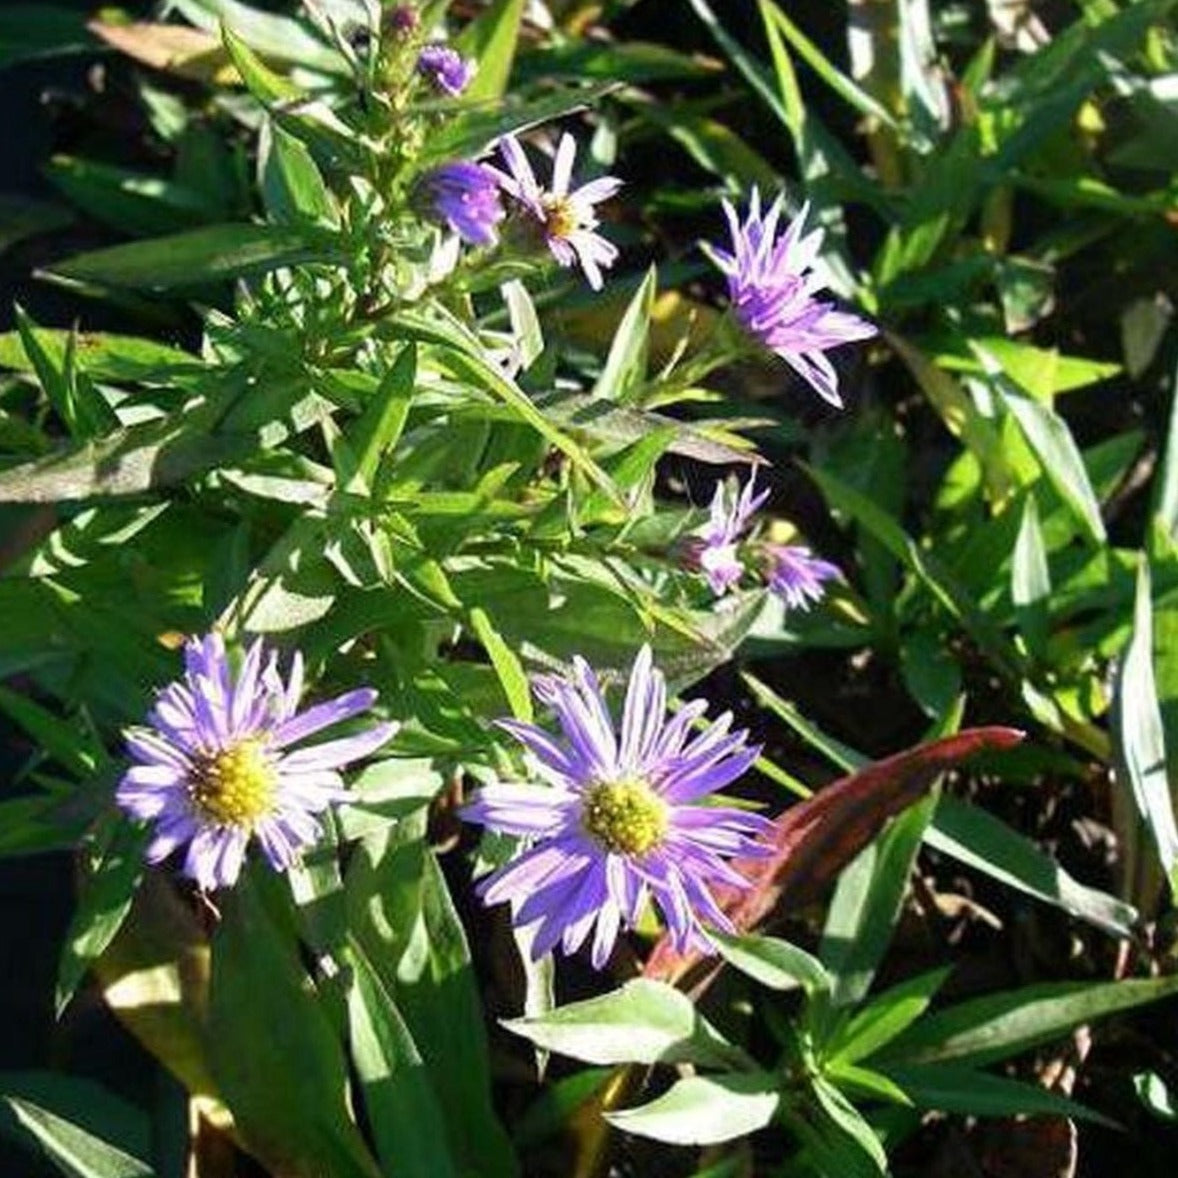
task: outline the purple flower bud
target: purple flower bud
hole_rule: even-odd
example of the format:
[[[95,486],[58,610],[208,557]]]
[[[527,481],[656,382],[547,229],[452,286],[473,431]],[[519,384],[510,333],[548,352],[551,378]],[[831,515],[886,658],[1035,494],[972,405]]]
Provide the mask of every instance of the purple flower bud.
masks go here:
[[[506,216],[501,201],[498,179],[492,170],[478,163],[463,161],[456,161],[441,166],[427,174],[422,182],[422,189],[427,196],[429,215],[444,224],[468,243],[476,245],[494,245],[497,240],[496,226]]]
[[[386,28],[394,34],[405,35],[415,32],[420,24],[420,17],[415,7],[409,4],[400,4],[391,9],[385,14],[384,21]]]
[[[473,63],[462,58],[455,50],[440,44],[432,44],[422,48],[417,61],[417,71],[437,90],[454,98],[464,91],[474,74],[475,68]]]

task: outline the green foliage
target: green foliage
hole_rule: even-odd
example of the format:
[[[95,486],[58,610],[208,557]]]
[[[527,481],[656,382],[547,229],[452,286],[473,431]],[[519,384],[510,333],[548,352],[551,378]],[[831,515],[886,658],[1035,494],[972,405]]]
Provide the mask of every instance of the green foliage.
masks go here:
[[[609,1129],[678,1146],[720,1147],[773,1125],[788,1136],[781,1173],[880,1176],[919,1112],[1110,1121],[1098,1110],[1039,1084],[1026,1055],[1084,1026],[1173,996],[1178,983],[1141,921],[1173,917],[1178,729],[1178,427],[1164,286],[1172,269],[1174,0],[1087,3],[1038,43],[1000,46],[982,17],[955,29],[948,8],[918,0],[851,5],[857,33],[844,45],[842,15],[760,0],[750,27],[722,5],[687,3],[719,59],[602,33],[629,5],[530,4],[424,5],[417,30],[395,30],[386,4],[171,0],[167,25],[21,4],[0,15],[0,65],[104,45],[134,61],[153,140],[143,158],[56,154],[43,168],[60,199],[114,241],[45,262],[38,276],[140,324],[119,334],[42,326],[20,307],[0,341],[0,712],[22,734],[13,794],[0,799],[0,857],[75,849],[78,901],[61,949],[55,1000],[60,1014],[87,978],[263,1169],[290,1175],[505,1175],[530,1172],[533,1148],[574,1127],[580,1153],[566,1172],[602,1173]],[[708,958],[656,944],[640,976],[563,1005],[550,959],[532,963],[527,929],[508,939],[468,899],[467,851],[480,872],[519,849],[500,838],[458,842],[455,812],[464,788],[531,775],[494,719],[547,722],[528,681],[581,655],[614,680],[647,641],[678,693],[740,655],[766,744],[762,776],[806,796],[811,754],[853,776],[778,817],[775,851],[725,909]],[[242,885],[203,909],[173,876],[142,864],[147,832],[112,811],[122,732],[176,672],[180,636],[214,629],[237,650],[254,633],[304,653],[315,696],[369,683],[401,730],[326,823],[322,843],[284,878],[252,864]],[[754,184],[823,228],[822,281],[879,323],[841,418],[796,414],[784,373],[712,310],[696,260],[649,263],[651,244],[693,242],[721,194],[743,203]],[[528,132],[531,152],[568,127],[582,140],[576,180],[637,164],[607,233],[628,251],[605,291],[589,296],[512,214],[496,247],[463,249],[429,202],[432,168],[491,155],[501,135]],[[964,997],[946,945],[914,974],[900,943],[916,870],[934,890],[945,860],[1072,919],[1087,972]],[[799,469],[813,486],[752,538],[828,545],[846,576],[808,615],[749,587],[716,602],[689,557],[702,516],[671,496],[762,460]],[[0,1077],[1,1132],[79,1178],[136,1178],[157,1172],[145,1114],[80,1079],[32,1072]],[[1085,883],[989,806],[1014,794],[1033,815],[1066,792],[1097,792],[1119,839],[1115,883]],[[477,71],[464,95],[440,98],[417,76],[416,55],[449,21]],[[547,1083],[508,1133],[501,1089],[550,1051],[594,1066]],[[1,251],[76,222],[62,205],[2,200]],[[859,685],[818,702],[807,672],[842,655]],[[1173,1119],[1170,1078],[1144,1069],[1133,1080],[1143,1109]],[[162,938],[139,886],[146,869],[185,918]],[[1127,940],[1128,975],[1105,981],[1103,936]],[[707,1154],[708,1175],[747,1169],[736,1145]],[[503,1057],[484,1000],[527,1047]],[[917,746],[923,725],[962,744]],[[631,948],[659,929],[646,913]]]

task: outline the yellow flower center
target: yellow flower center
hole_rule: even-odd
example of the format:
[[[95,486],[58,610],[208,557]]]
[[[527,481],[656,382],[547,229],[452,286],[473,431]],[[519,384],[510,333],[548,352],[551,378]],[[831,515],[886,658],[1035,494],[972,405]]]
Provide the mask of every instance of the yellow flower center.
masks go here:
[[[566,198],[550,197],[544,201],[545,227],[548,236],[560,239],[566,239],[580,227],[580,221],[571,203]]]
[[[198,760],[189,782],[189,791],[193,804],[203,817],[214,823],[250,827],[273,808],[277,784],[275,768],[261,740],[246,739],[224,750]]]
[[[587,833],[609,852],[638,856],[643,855],[662,841],[667,829],[667,804],[640,778],[595,783],[585,793],[582,812],[582,824]]]

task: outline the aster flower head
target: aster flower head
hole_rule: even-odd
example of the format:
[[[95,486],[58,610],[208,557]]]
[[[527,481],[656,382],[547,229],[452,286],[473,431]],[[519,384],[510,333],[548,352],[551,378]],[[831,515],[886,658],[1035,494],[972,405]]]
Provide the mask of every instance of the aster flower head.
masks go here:
[[[689,540],[689,555],[692,565],[704,573],[714,594],[719,597],[738,584],[745,570],[739,555],[738,540],[747,529],[752,518],[768,498],[770,489],[755,492],[755,473],[735,495],[725,482],[717,484],[710,507],[708,522]]]
[[[538,958],[559,944],[570,955],[590,938],[592,963],[599,969],[607,963],[621,928],[635,926],[649,896],[657,902],[677,949],[710,949],[703,923],[730,931],[732,926],[713,895],[712,885],[749,886],[727,859],[768,855],[769,848],[755,839],[773,829],[769,820],[735,807],[694,804],[739,778],[759,755],[743,730],[732,732],[729,713],[693,734],[693,725],[706,711],[705,701],[690,701],[668,719],[666,678],[654,667],[649,646],[636,657],[629,679],[620,726],[612,719],[597,677],[584,660],[575,658],[571,677],[541,676],[534,683],[535,696],[553,711],[562,732],[559,740],[535,725],[512,720],[498,722],[532,753],[545,784],[501,783],[483,787],[465,809],[463,816],[492,830],[533,840],[527,851],[483,880],[479,889],[486,904],[510,901],[517,926],[536,925],[532,953]]]
[[[503,220],[505,213],[501,200],[498,180],[493,170],[481,164],[467,161],[454,161],[432,170],[423,178],[422,187],[430,216],[444,224],[465,241],[474,245],[493,245],[497,240],[496,226]]]
[[[783,210],[783,196],[779,196],[762,216],[759,190],[753,189],[746,219],[742,224],[733,206],[726,199],[722,204],[732,236],[732,253],[713,246],[710,253],[726,276],[733,314],[749,336],[781,357],[829,403],[841,408],[836,370],[825,353],[841,344],[877,335],[876,328],[853,314],[837,310],[833,303],[813,297],[822,286],[822,278],[811,270],[823,242],[821,229],[802,236],[808,203],[779,235],[778,226]]]
[[[271,865],[281,872],[296,860],[301,849],[317,840],[321,827],[314,816],[347,796],[338,769],[375,751],[392,737],[397,725],[380,723],[361,733],[302,748],[291,748],[315,733],[368,710],[377,698],[373,689],[361,688],[298,712],[303,683],[303,658],[295,652],[287,682],[278,673],[276,654],[267,652],[260,640],[253,642],[235,675],[220,635],[213,633],[184,645],[185,675],[159,691],[147,725],[126,732],[126,747],[134,763],[119,782],[115,800],[129,815],[156,825],[145,857],[154,864],[187,844],[183,870],[205,890],[231,886],[239,876],[248,842],[254,837]]]
[[[766,575],[770,590],[782,598],[789,608],[807,610],[825,595],[825,582],[838,578],[842,574],[836,565],[815,556],[806,546],[765,544],[761,547],[766,561]]]
[[[465,89],[476,72],[474,62],[462,58],[458,52],[446,45],[432,44],[424,47],[419,54],[416,67],[419,74],[426,78],[435,89],[451,97],[458,97]]]
[[[502,187],[537,225],[550,252],[562,267],[580,266],[593,290],[601,289],[604,281],[602,271],[612,266],[618,255],[618,249],[596,231],[599,223],[594,206],[614,196],[622,185],[622,180],[611,176],[600,177],[570,191],[576,145],[571,135],[563,134],[559,142],[554,161],[550,188],[541,186],[521,146],[513,136],[506,136],[499,141],[507,172],[497,171]]]

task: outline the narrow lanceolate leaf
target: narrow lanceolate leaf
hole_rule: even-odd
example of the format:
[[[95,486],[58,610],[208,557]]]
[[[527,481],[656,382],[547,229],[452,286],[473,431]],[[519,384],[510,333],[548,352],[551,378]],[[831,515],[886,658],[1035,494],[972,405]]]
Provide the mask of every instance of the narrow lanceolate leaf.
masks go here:
[[[455,42],[455,47],[461,52],[474,58],[478,63],[477,73],[462,96],[469,100],[499,99],[506,90],[519,38],[519,29],[525,6],[524,0],[495,0],[478,18],[467,25]]]
[[[951,1062],[983,1066],[1018,1054],[1067,1034],[1073,1027],[1178,994],[1178,975],[1152,979],[1133,979],[1097,984],[1085,982],[1045,983],[967,1001],[925,1017],[886,1047],[878,1059],[905,1065]]]
[[[1115,1128],[1115,1123],[1079,1103],[1035,1085],[963,1067],[937,1065],[919,1066],[887,1068],[887,1074],[918,1107],[961,1115],[1008,1117],[1032,1115],[1062,1116],[1090,1120]]]
[[[68,1178],[154,1178],[154,1171],[146,1159],[151,1155],[148,1119],[140,1111],[90,1081],[48,1072],[0,1072],[0,1136],[17,1143],[45,1159]]]
[[[170,485],[216,466],[225,465],[250,453],[257,445],[256,434],[211,434],[204,431],[219,415],[220,407],[206,404],[160,420],[121,429],[107,436],[0,471],[0,503],[49,503],[112,496],[135,495],[152,488]]]
[[[662,1142],[683,1145],[707,1145],[736,1139],[771,1123],[780,1103],[777,1078],[766,1071],[703,1077],[697,1076],[681,1079],[664,1095],[641,1107],[607,1114],[607,1120],[617,1128]]]
[[[1121,665],[1117,683],[1115,728],[1123,771],[1123,782],[1131,790],[1138,810],[1153,836],[1162,866],[1173,888],[1178,887],[1178,830],[1167,774],[1164,732],[1153,666],[1153,618],[1149,564],[1143,553],[1138,571],[1132,634]]]
[[[346,1106],[347,1068],[343,1051],[325,1005],[317,1000],[303,968],[294,934],[273,922],[262,900],[258,880],[245,879],[222,899],[222,919],[213,938],[208,1017],[208,1043],[214,1075],[247,1149],[271,1172],[306,1178],[329,1173],[340,1178],[377,1178],[379,1172]]]
[[[929,846],[1011,887],[1049,903],[1112,934],[1125,937],[1132,936],[1138,915],[1133,906],[1107,893],[1080,883],[1036,844],[987,811],[947,795],[941,797],[931,826],[924,837]]]
[[[353,973],[347,1000],[350,1046],[378,1156],[386,1171],[410,1178],[454,1178],[457,1172],[447,1149],[444,1120],[419,1051],[395,1003],[357,941],[350,942],[347,957]]]
[[[787,810],[775,823],[772,857],[741,862],[738,867],[752,885],[745,891],[724,891],[719,899],[738,931],[746,931],[770,920],[781,902],[794,906],[808,902],[880,831],[886,821],[921,798],[944,771],[981,752],[1007,749],[1020,741],[1024,734],[1012,728],[989,727],[974,729],[903,752],[850,775]],[[643,972],[649,978],[680,979],[702,961],[698,954],[679,956],[664,937],[652,953]]]
[[[53,266],[49,274],[66,279],[139,289],[164,289],[196,286],[262,273],[298,262],[327,261],[332,257],[330,237],[314,236],[305,228],[247,224],[226,224],[204,227],[164,237],[117,246],[77,255]]]
[[[1048,631],[1047,601],[1051,592],[1051,580],[1034,491],[1027,495],[1012,558],[1011,577],[1011,592],[1022,633],[1033,656],[1041,657],[1045,654]]]
[[[833,977],[832,995],[835,1005],[844,1006],[857,1002],[867,993],[899,917],[915,860],[936,806],[936,797],[924,798],[895,819],[879,837],[871,842],[839,877],[823,933],[820,956]]]
[[[1015,418],[1041,465],[1045,476],[1068,505],[1082,530],[1095,542],[1104,543],[1107,538],[1099,504],[1087,473],[1078,447],[1065,421],[1049,406],[1020,394],[1011,383],[1000,377],[994,377],[1005,404]]]
[[[562,1006],[540,1017],[507,1020],[503,1025],[540,1046],[593,1064],[642,1063],[691,1063],[716,1067],[731,1066],[741,1060],[741,1053],[729,1044],[699,1015],[693,1003],[683,993],[664,983],[641,978],[632,980],[610,994]]]
[[[782,939],[752,934],[735,937],[712,930],[709,935],[714,942],[720,955],[731,965],[763,985],[775,990],[787,990],[801,987],[810,992],[828,992],[831,987],[831,979],[821,962],[810,954]]]
[[[130,908],[136,885],[143,869],[142,853],[146,843],[146,834],[140,826],[121,816],[106,833],[83,883],[78,905],[63,944],[59,965],[55,1001],[56,1012],[60,1015],[72,997],[88,968],[104,952],[119,930]]]
[[[624,403],[633,399],[633,393],[641,388],[646,376],[650,321],[655,297],[657,273],[652,265],[637,289],[626,310],[613,338],[605,365],[593,389],[593,396],[618,403]]]

